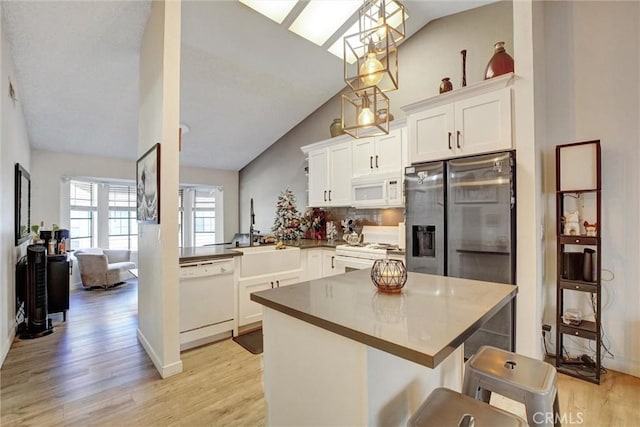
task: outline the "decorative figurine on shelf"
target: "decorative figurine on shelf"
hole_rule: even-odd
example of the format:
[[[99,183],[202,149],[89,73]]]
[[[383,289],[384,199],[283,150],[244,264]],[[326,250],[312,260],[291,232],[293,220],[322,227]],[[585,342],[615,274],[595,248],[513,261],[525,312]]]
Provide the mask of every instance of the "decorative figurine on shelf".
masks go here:
[[[590,237],[596,237],[597,235],[597,223],[590,224],[585,220],[583,224],[585,228],[586,231],[586,235]]]
[[[579,216],[578,210],[571,212],[565,212],[563,216],[564,222],[564,235],[580,235]]]

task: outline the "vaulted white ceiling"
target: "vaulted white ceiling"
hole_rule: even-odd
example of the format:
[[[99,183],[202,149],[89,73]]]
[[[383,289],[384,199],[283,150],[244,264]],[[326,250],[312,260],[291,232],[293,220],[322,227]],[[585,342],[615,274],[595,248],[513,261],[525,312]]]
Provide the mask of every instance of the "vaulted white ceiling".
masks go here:
[[[239,170],[344,87],[342,61],[332,54],[288,30],[287,20],[280,26],[237,1],[182,1],[181,93],[181,121],[191,128],[184,136],[180,164],[230,170]],[[37,149],[135,159],[137,155],[139,52],[142,36],[150,11],[150,1],[2,1],[3,29],[9,41],[16,70],[14,79],[18,101],[23,108],[32,148]],[[409,16],[406,29],[409,36],[433,19],[489,3],[485,1],[405,1]],[[329,39],[328,44],[336,40],[340,33]]]

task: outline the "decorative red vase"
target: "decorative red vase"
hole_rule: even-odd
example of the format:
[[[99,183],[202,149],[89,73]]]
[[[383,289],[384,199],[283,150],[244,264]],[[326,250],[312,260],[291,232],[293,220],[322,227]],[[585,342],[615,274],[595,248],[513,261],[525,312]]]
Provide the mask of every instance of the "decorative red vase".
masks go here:
[[[446,77],[442,79],[439,89],[439,93],[444,93],[452,90],[453,88],[452,84],[449,77]]]
[[[497,42],[494,47],[494,54],[487,65],[485,73],[485,80],[488,79],[512,72],[514,72],[514,59],[504,50],[504,42]]]

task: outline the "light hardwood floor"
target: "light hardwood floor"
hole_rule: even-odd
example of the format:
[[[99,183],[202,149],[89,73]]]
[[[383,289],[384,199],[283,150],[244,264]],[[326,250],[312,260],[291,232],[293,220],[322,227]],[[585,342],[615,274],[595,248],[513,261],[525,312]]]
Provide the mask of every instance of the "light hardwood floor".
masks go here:
[[[137,313],[136,281],[129,281],[126,285],[110,290],[73,290],[67,323],[54,322],[55,332],[49,336],[32,340],[16,340],[0,372],[0,425],[82,425],[152,426],[183,425],[261,426],[265,424],[265,408],[261,379],[261,356],[254,356],[232,341],[227,340],[181,353],[185,372],[162,380],[136,339]],[[599,386],[559,374],[560,409],[565,418],[563,425],[600,426],[640,426],[640,378],[609,371]],[[497,405],[524,416],[523,407],[505,399],[494,399]]]

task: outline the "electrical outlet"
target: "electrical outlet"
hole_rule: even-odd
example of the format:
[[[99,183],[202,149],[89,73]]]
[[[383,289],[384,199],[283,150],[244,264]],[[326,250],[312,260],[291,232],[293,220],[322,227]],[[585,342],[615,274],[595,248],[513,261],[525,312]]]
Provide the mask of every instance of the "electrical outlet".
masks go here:
[[[547,324],[543,324],[542,326],[542,330],[546,332],[550,332],[551,330],[551,326]]]

